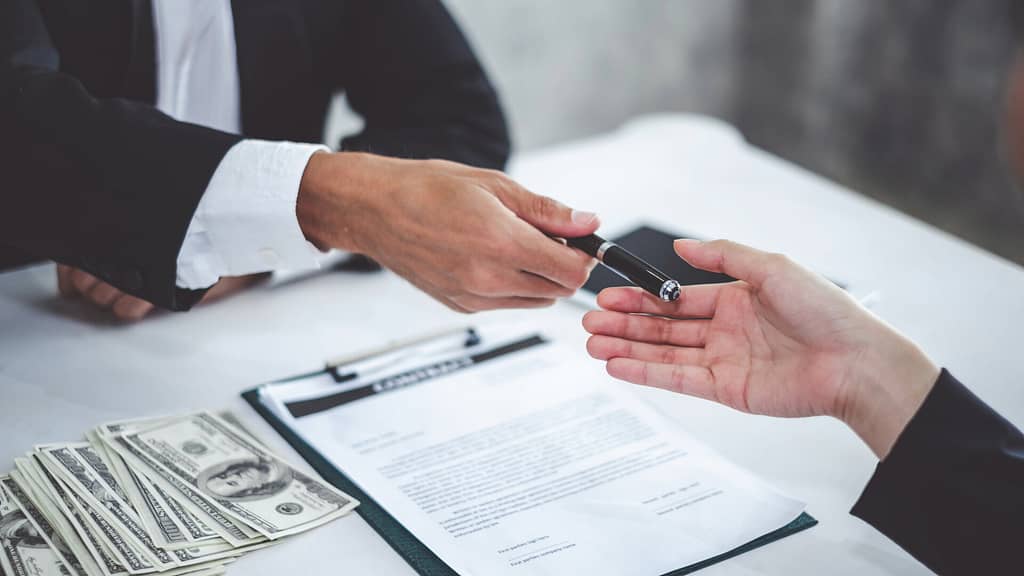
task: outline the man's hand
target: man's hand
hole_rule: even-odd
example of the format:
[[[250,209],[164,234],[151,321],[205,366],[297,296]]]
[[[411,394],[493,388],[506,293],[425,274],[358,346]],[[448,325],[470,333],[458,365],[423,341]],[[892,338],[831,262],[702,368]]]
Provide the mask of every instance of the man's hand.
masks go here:
[[[729,274],[741,281],[725,284],[684,287],[678,302],[664,303],[636,288],[616,288],[603,291],[597,301],[606,311],[589,312],[584,318],[584,327],[592,333],[587,350],[596,358],[608,361],[607,370],[613,377],[713,400],[742,411],[784,417],[832,415],[848,423],[880,457],[884,457],[929,392],[939,371],[915,345],[868,312],[838,287],[785,258],[726,241],[703,242],[676,241],[676,253],[696,268]]]
[[[58,264],[57,269],[58,288],[62,296],[69,298],[81,297],[101,309],[109,309],[116,318],[123,321],[139,321],[155,309],[149,302],[125,293],[84,271],[64,265]],[[223,278],[206,292],[202,302],[212,301],[238,291],[257,281],[266,275],[254,275],[248,276]]]
[[[599,224],[595,215],[571,210],[549,198],[532,194],[501,173],[438,160],[421,161],[401,160],[360,153],[317,153],[311,158],[301,183],[297,206],[298,221],[307,238],[321,248],[336,248],[366,254],[451,308],[465,313],[498,308],[530,308],[550,305],[557,298],[569,296],[585,282],[595,262],[588,256],[548,237],[572,237],[593,233]]]

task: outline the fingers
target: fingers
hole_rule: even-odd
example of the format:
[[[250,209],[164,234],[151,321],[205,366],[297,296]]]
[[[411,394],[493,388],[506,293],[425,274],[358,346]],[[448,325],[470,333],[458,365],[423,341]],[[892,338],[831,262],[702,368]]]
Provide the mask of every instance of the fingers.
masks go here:
[[[531,193],[510,179],[500,176],[494,187],[494,193],[502,203],[521,219],[522,225],[514,229],[516,247],[519,255],[516,262],[522,269],[540,276],[574,291],[585,283],[594,264],[593,259],[582,253],[552,240],[548,235],[563,237],[576,237],[594,233],[600,224],[598,217],[592,213],[574,210],[550,198]]]
[[[637,384],[655,387],[714,401],[716,400],[713,374],[705,367],[649,362],[628,358],[613,358],[607,362],[607,372],[613,377]]]
[[[492,296],[503,297],[521,297],[554,299],[572,296],[575,290],[529,272],[521,271],[515,272],[505,288],[497,292]]]
[[[461,312],[472,313],[498,309],[529,309],[549,307],[555,303],[555,299],[539,298],[515,297],[497,298],[468,295],[461,295],[447,299],[452,303],[448,306]]]
[[[108,308],[120,297],[124,295],[120,290],[104,282],[97,282],[90,290],[86,297],[100,308]]]
[[[478,287],[476,292],[462,290],[455,293],[432,284],[420,278],[409,280],[416,286],[449,308],[457,312],[470,314],[490,310],[506,308],[541,308],[553,305],[557,299],[572,294],[571,290],[529,273],[523,272],[515,272],[511,279],[499,281],[489,279],[484,282],[489,287]]]
[[[61,294],[66,297],[81,296],[99,308],[111,310],[116,318],[126,321],[135,321],[144,317],[154,309],[153,305],[146,301],[124,293],[113,286],[99,280],[89,273],[67,266],[58,264],[57,269],[58,288]]]
[[[489,310],[505,308],[539,308],[551,306],[555,303],[555,298],[505,297],[487,296],[464,292],[453,294],[448,290],[433,284],[423,278],[412,276],[407,278],[415,286],[448,308],[459,313],[470,314]]]
[[[115,316],[119,319],[126,321],[136,321],[140,320],[152,311],[154,307],[151,303],[130,295],[121,295],[113,304],[111,308]]]
[[[154,309],[153,305],[146,301],[125,293],[110,285],[102,282],[97,282],[84,297],[100,309],[110,309],[117,319],[125,321],[134,321],[142,319]]]
[[[646,362],[701,366],[705,364],[705,352],[703,348],[683,347],[642,343],[624,339],[600,335],[594,335],[589,338],[587,344],[588,353],[595,359],[608,361],[614,358],[629,358]]]
[[[718,240],[703,242],[687,239],[682,239],[674,241],[674,247],[678,255],[693,266],[705,270],[726,274],[759,288],[766,277],[775,270],[784,258],[780,255],[767,253],[745,245],[726,240]]]
[[[674,302],[665,302],[637,287],[621,287],[604,289],[598,296],[597,303],[604,309],[619,312],[649,314],[678,318],[708,318],[713,317],[721,288],[727,284],[709,284],[711,285],[681,286],[680,297]]]
[[[515,259],[514,263],[523,270],[545,278],[574,292],[586,282],[595,263],[594,259],[583,253],[551,239],[528,225],[524,224],[519,230]]]
[[[73,287],[79,294],[87,294],[98,281],[98,279],[88,273],[77,269],[71,271],[70,280]]]
[[[64,297],[70,298],[79,294],[72,280],[72,275],[74,268],[59,263],[56,268],[59,293]]]
[[[532,193],[510,179],[502,178],[495,192],[499,199],[519,217],[544,233],[561,237],[577,237],[594,233],[600,224],[597,214],[572,209],[548,197]]]
[[[71,272],[71,268],[61,264],[57,264],[56,270],[57,281],[59,294],[65,297],[70,297],[76,294],[70,278]]]
[[[633,341],[674,346],[699,347],[704,345],[710,320],[675,320],[646,316],[639,316],[620,312],[590,311],[583,317],[583,326],[590,334],[609,336]]]

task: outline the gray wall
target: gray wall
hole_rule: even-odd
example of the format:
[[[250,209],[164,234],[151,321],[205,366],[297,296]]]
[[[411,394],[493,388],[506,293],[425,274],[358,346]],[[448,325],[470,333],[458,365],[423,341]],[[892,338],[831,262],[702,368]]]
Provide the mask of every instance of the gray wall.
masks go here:
[[[1015,34],[1010,16],[1011,0],[445,0],[467,32],[502,94],[520,151],[609,130],[638,114],[659,111],[692,111],[716,115],[738,126],[751,142],[1019,262],[1024,262],[1024,198],[1013,186],[1003,157],[1001,128],[1005,72],[1010,61]]]
[[[637,114],[654,111],[695,110],[728,116],[734,96],[732,62],[736,62],[735,23],[741,2],[734,0],[445,0],[466,31],[503,95],[518,147],[525,149],[613,129]]]

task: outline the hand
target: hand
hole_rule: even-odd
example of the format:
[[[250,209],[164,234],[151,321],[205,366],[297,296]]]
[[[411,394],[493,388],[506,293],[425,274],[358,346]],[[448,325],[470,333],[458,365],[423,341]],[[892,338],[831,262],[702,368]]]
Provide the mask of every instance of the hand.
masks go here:
[[[592,357],[608,361],[607,370],[614,377],[713,400],[742,411],[784,417],[827,415],[838,417],[852,427],[880,458],[884,457],[929,392],[939,371],[915,345],[864,309],[841,289],[780,255],[766,253],[728,241],[700,242],[682,239],[674,245],[679,256],[697,268],[724,273],[741,280],[733,283],[684,287],[678,301],[666,304],[636,288],[616,288],[603,291],[597,301],[606,311],[593,311],[584,316],[584,327],[593,334],[586,345]]]
[[[449,307],[465,313],[497,308],[530,308],[550,305],[557,298],[569,296],[586,281],[595,261],[548,236],[569,237],[593,233],[600,224],[595,215],[572,210],[550,199],[527,191],[500,172],[474,168],[452,162],[402,160],[358,153],[316,154],[311,158],[301,183],[297,207],[298,221],[307,238],[319,247],[341,249],[366,254]]]
[[[62,296],[69,298],[82,297],[92,304],[102,309],[109,309],[116,318],[123,321],[139,321],[155,309],[150,302],[122,292],[111,285],[101,281],[87,272],[58,263],[57,268],[58,287]],[[210,302],[236,292],[260,279],[266,275],[253,275],[249,276],[223,278],[206,292],[201,302]]]

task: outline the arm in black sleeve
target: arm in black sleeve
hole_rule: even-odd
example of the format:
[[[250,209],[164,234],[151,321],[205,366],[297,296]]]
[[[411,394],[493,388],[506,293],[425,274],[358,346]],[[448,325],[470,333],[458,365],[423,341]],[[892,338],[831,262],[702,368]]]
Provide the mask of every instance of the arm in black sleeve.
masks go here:
[[[0,0],[0,143],[0,206],[0,242],[8,253],[26,253],[63,262],[85,270],[122,290],[169,309],[188,309],[203,293],[176,288],[176,259],[194,211],[218,163],[239,137],[176,121],[149,106],[118,99],[96,99],[76,79],[59,71],[59,59],[34,0]]]
[[[1019,430],[992,410],[948,373],[944,369],[933,389],[885,459],[879,466],[852,512],[878,529],[938,574],[1024,574],[1024,559],[1019,548],[1024,542],[1024,437]]]
[[[339,37],[341,57],[346,61],[343,81],[351,107],[365,119],[365,129],[361,134],[344,140],[341,148],[409,158],[441,158],[478,166],[501,169],[507,160],[510,146],[506,123],[495,91],[460,29],[439,0],[350,0],[342,17],[344,25]]]

